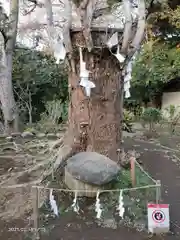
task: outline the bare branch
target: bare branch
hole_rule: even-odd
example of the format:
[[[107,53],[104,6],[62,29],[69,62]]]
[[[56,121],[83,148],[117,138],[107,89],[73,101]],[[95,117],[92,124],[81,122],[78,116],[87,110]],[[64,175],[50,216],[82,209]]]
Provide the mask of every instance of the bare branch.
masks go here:
[[[121,52],[126,53],[128,46],[131,35],[132,22],[131,9],[131,5],[129,0],[125,0],[123,1],[124,7],[124,12],[126,21],[125,24],[124,32],[123,36],[123,40],[122,45]]]
[[[28,11],[25,10],[25,13],[23,14],[24,16],[29,14],[33,12],[35,9],[37,5],[37,3],[33,3],[35,4],[32,4],[31,9]]]
[[[6,44],[6,51],[10,51],[9,52],[13,51],[15,45],[17,32],[18,19],[19,9],[19,0],[11,0],[10,8],[9,25],[9,30],[7,34],[8,38],[8,40]]]
[[[54,34],[52,33],[54,33],[53,24],[53,16],[52,5],[51,0],[45,0],[45,4],[47,16],[48,33],[50,39],[52,38]]]
[[[72,9],[71,2],[72,1],[68,0],[64,3],[64,12],[67,19],[65,23],[64,21],[63,28],[63,32],[64,42],[65,48],[67,53],[72,51],[72,48],[70,36],[70,31],[72,20]],[[55,38],[55,31],[53,17],[52,4],[51,0],[45,0],[45,4],[47,16],[48,32],[49,38],[51,41],[51,43],[54,36]]]
[[[83,0],[80,4],[79,8],[85,10],[89,1],[90,0]]]
[[[6,60],[5,45],[5,41],[4,36],[0,31],[0,69],[2,72],[2,68],[6,68]]]
[[[90,52],[93,47],[93,43],[91,35],[91,24],[94,12],[96,6],[97,0],[91,0],[87,2],[86,9],[83,13],[82,11],[82,21],[83,29],[83,33],[86,43],[88,49]],[[84,5],[83,7],[85,7]]]
[[[146,16],[145,12],[146,14],[145,0],[138,0],[139,2],[138,13],[139,11],[139,17],[137,26],[137,30],[134,38],[132,42],[132,47],[136,50],[138,49],[144,37],[145,30],[146,24]]]
[[[131,59],[134,55],[137,50],[139,50],[141,43],[144,37],[145,30],[146,24],[146,14],[145,16],[146,11],[145,4],[145,0],[137,0],[139,1],[138,8],[139,17],[138,21],[137,28],[135,36],[133,40],[130,48],[125,61],[123,65],[121,66],[121,70],[123,70],[126,65]]]
[[[67,21],[64,24],[63,29],[63,33],[65,48],[67,53],[71,53],[72,51],[72,47],[70,35],[70,31],[72,22],[72,5],[71,0],[66,0],[64,8],[65,16],[67,17]]]

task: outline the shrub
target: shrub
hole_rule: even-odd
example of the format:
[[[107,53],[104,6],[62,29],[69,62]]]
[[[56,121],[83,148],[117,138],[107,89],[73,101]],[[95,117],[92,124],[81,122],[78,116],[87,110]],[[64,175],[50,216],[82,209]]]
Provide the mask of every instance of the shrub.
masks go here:
[[[149,125],[149,131],[154,131],[155,129],[155,124],[160,122],[162,119],[162,114],[160,110],[156,108],[149,107],[149,108],[144,109],[143,113],[142,114],[141,119],[142,119],[144,123]]]
[[[168,122],[169,128],[172,134],[173,133],[175,132],[175,129],[177,125],[180,121],[180,106],[177,106],[171,105],[169,106],[163,110],[163,115],[166,121]]]
[[[134,119],[134,117],[133,113],[124,109],[123,112],[123,130],[128,132],[132,132],[132,125],[133,125],[132,123]]]

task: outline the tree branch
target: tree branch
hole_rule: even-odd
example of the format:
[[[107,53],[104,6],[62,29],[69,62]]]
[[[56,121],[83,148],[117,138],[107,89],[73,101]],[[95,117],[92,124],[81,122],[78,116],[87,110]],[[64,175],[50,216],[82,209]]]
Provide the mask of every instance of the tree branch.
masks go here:
[[[88,1],[82,2],[85,3],[80,5],[81,9],[80,8],[81,13],[83,29],[83,34],[86,42],[86,46],[90,52],[93,47],[93,43],[91,35],[91,24],[94,12],[96,6],[97,0],[92,0]],[[87,7],[86,8],[86,9],[83,8]]]
[[[6,51],[8,52],[12,52],[15,46],[17,31],[18,20],[19,8],[19,0],[11,0],[10,8],[9,25],[9,31],[7,33],[8,41],[7,39],[6,47]]]
[[[72,48],[70,36],[70,31],[72,20],[72,16],[71,18],[72,12],[71,13],[72,9],[71,2],[72,1],[68,0],[64,3],[64,9],[65,15],[67,19],[65,23],[63,25],[63,32],[64,42],[65,48],[67,53],[72,52]],[[45,0],[45,5],[46,9],[47,17],[48,33],[51,43],[56,34],[55,33],[53,17],[52,4],[51,0]]]
[[[0,73],[2,70],[2,68],[6,68],[6,60],[5,45],[5,41],[4,36],[0,31],[0,71],[1,69]]]
[[[146,13],[145,15],[146,9],[145,4],[145,0],[138,0],[139,2],[138,8],[139,16],[137,27],[137,30],[134,38],[131,45],[132,45],[132,46],[135,50],[135,52],[138,48],[139,49],[141,43],[144,37],[145,30],[146,24]]]
[[[45,4],[47,16],[47,18],[48,32],[50,43],[51,41],[51,40],[54,34],[53,23],[53,18],[52,5],[51,0],[45,0]]]
[[[72,51],[72,47],[70,35],[70,31],[72,22],[72,5],[71,0],[66,0],[64,5],[65,5],[64,7],[65,15],[67,19],[67,20],[64,24],[63,29],[63,33],[65,48],[67,53],[71,53]]]
[[[125,61],[123,65],[121,66],[121,70],[125,69],[124,68],[133,56],[137,50],[139,50],[142,41],[144,37],[145,30],[146,24],[146,17],[145,15],[146,11],[145,4],[145,0],[138,0],[139,2],[138,6],[139,18],[138,20],[136,33],[132,42]]]
[[[124,10],[125,18],[126,19],[124,31],[123,38],[122,46],[121,51],[122,53],[126,53],[128,48],[129,42],[131,35],[132,22],[131,9],[131,5],[129,0],[124,0],[123,2],[124,6]]]

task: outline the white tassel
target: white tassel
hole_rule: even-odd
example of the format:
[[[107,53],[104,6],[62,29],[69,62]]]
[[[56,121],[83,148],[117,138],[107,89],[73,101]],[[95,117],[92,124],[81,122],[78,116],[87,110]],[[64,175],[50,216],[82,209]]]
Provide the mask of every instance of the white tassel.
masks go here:
[[[55,200],[54,199],[54,195],[52,194],[53,190],[54,189],[50,189],[50,193],[49,198],[51,207],[51,211],[52,209],[54,213],[57,217],[59,215],[58,212],[58,208]]]
[[[130,61],[127,66],[127,70],[126,68],[127,73],[131,73],[132,71],[132,61]]]
[[[89,71],[86,69],[82,70],[80,72],[80,78],[84,78],[88,79],[89,77]],[[84,63],[83,64],[84,66]]]
[[[82,48],[80,46],[79,50],[80,56],[80,79],[81,77],[80,86],[81,86],[85,88],[85,90],[86,94],[89,98],[91,93],[91,88],[95,88],[95,84],[91,81],[89,81],[89,73],[91,72],[86,69],[86,64],[83,60],[82,52]]]
[[[129,90],[130,88],[130,81],[128,81],[124,83],[124,90],[125,92]]]
[[[64,61],[64,60],[66,56],[66,50],[64,46],[64,41],[62,32],[60,32],[60,33],[57,40],[53,41],[51,42],[53,42],[52,47],[54,52],[54,56],[56,59],[56,64],[59,64],[60,60]]]
[[[79,213],[79,208],[77,200],[77,192],[75,192],[75,196],[73,202],[72,207],[74,211],[74,212]]]
[[[64,41],[60,40],[54,45],[53,49],[54,47],[54,56],[56,59],[56,64],[59,64],[60,61],[65,59],[66,55],[66,51],[64,45],[63,46],[63,42]]]
[[[95,88],[95,84],[91,81],[89,81],[89,80],[85,78],[81,78],[80,85],[85,88],[86,94],[86,96],[90,97],[91,92],[91,88]]]
[[[96,201],[95,208],[96,214],[97,212],[96,218],[99,219],[101,218],[102,211],[99,197],[100,192],[98,190],[96,197]]]
[[[125,208],[124,209],[123,195],[123,190],[120,190],[119,200],[119,204],[117,208],[117,210],[119,211],[119,215],[123,220],[124,216]]]
[[[114,45],[115,47],[118,43],[118,32],[115,32],[111,37],[106,44],[110,50]]]
[[[130,98],[131,96],[130,91],[128,89],[125,93],[125,98]]]
[[[129,74],[125,75],[124,79],[124,83],[130,81],[132,78],[131,73],[127,73]]]
[[[115,54],[113,54],[118,60],[121,64],[122,63],[125,61],[125,57],[121,54],[119,52],[120,48],[118,44],[117,51],[117,53]]]
[[[110,50],[110,52],[112,47],[117,45],[117,53],[115,54],[113,54],[118,60],[121,64],[122,63],[125,61],[125,57],[121,54],[120,53],[120,48],[118,44],[118,34],[117,32],[113,34],[111,38],[110,38],[106,44]]]

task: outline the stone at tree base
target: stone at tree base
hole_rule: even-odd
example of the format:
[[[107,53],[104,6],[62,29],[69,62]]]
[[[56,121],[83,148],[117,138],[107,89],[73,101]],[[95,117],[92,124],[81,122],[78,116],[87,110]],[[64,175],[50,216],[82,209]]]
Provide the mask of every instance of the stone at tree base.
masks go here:
[[[21,136],[21,132],[14,132],[10,134],[12,135],[10,136],[15,137],[20,137]]]
[[[56,137],[59,138],[60,138],[64,136],[64,132],[58,132],[60,133],[56,133]]]
[[[103,189],[104,188],[104,184],[103,186],[94,185],[86,183],[76,179],[68,172],[66,168],[65,169],[65,183],[69,189],[74,190],[79,190],[81,191],[77,192],[78,197],[84,197],[82,196],[89,197],[95,197],[97,192],[98,191]]]
[[[47,136],[48,139],[56,139],[57,138],[56,134],[52,133],[48,133]]]
[[[7,138],[6,136],[6,140],[11,142],[12,140],[13,142],[13,137],[12,136],[8,136]]]
[[[46,136],[46,134],[44,133],[38,133],[37,136],[37,138],[45,138]]]
[[[34,136],[34,134],[28,131],[23,132],[21,135],[23,138],[30,138]]]
[[[103,185],[104,185],[110,182],[116,177],[120,170],[120,168],[117,163],[116,163],[107,157],[95,152],[82,152],[75,155],[68,159],[67,164],[65,170],[65,182],[68,187],[72,189],[73,188],[78,187],[76,186],[73,187],[72,181],[73,181],[71,178],[71,182],[72,183],[68,184],[68,177],[69,177],[73,178],[76,182],[75,186],[79,182],[83,182],[84,186],[86,184],[93,187],[93,186],[97,189]],[[85,186],[86,190],[87,190],[87,186]]]

